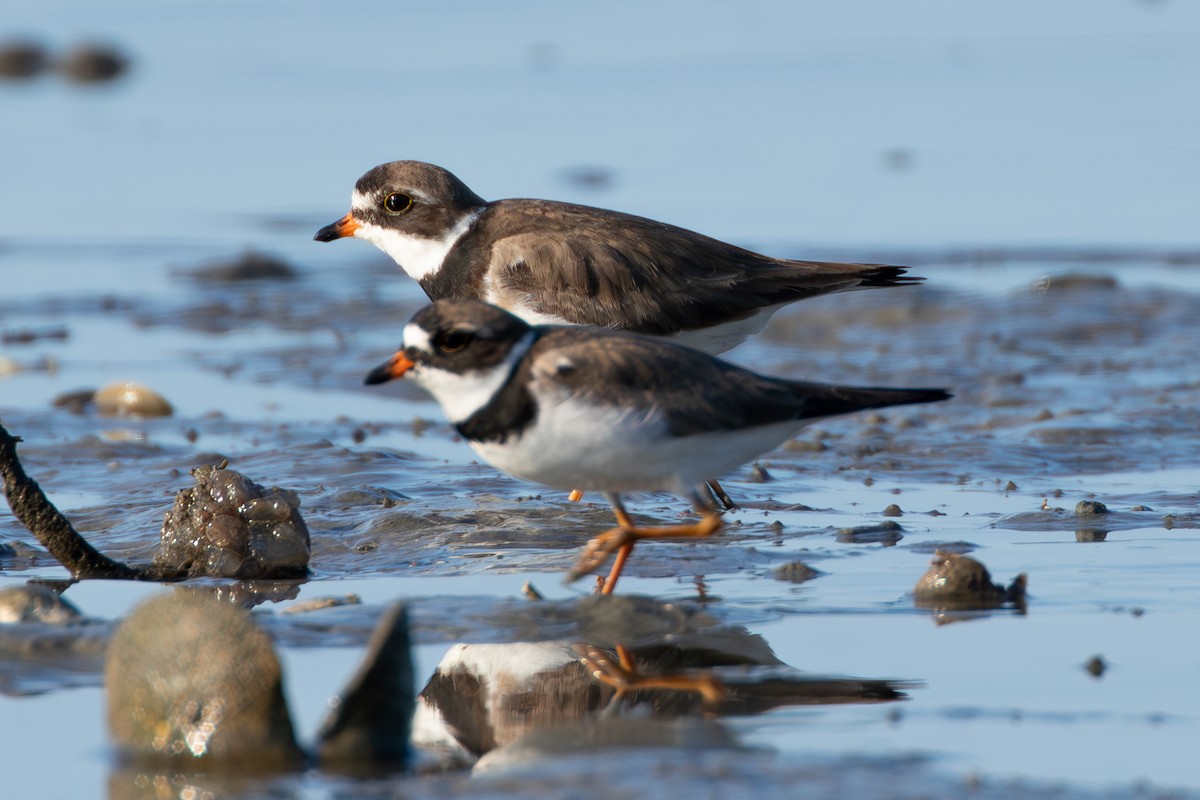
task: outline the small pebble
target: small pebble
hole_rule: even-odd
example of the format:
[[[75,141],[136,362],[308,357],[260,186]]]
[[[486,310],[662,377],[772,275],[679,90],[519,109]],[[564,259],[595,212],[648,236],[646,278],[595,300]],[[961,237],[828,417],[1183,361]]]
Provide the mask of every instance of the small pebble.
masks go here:
[[[173,414],[173,408],[169,402],[155,391],[143,385],[132,382],[122,382],[108,385],[95,392],[92,398],[98,413],[104,416],[145,418],[169,416]]]
[[[9,79],[26,79],[34,77],[43,72],[49,66],[49,58],[44,48],[40,45],[31,41],[8,41],[0,44],[0,78]]]
[[[81,83],[93,83],[104,82],[116,79],[125,72],[128,66],[128,59],[113,47],[101,44],[81,43],[73,48],[57,64],[58,71],[69,80]]]
[[[903,516],[903,512],[897,504],[891,504],[883,510],[882,515],[889,517],[898,517]]]
[[[801,583],[810,580],[824,574],[812,568],[800,561],[794,561],[782,565],[773,570],[772,575],[775,579],[793,583]]]
[[[1106,670],[1108,665],[1101,655],[1095,655],[1085,663],[1084,667],[1086,671],[1096,678],[1100,678]]]
[[[1106,506],[1101,502],[1093,500],[1082,500],[1077,503],[1073,512],[1078,516],[1096,516],[1110,513]]]
[[[0,355],[0,377],[3,377],[21,372],[24,367],[17,361],[10,357]]]

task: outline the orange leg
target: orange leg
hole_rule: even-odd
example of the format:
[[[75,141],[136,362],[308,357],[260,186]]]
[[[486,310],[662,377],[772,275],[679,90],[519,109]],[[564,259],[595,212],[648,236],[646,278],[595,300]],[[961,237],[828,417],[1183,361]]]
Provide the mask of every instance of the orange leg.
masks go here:
[[[584,495],[583,490],[577,489],[572,490],[568,497],[570,502],[577,502],[581,500]]]
[[[646,539],[683,538],[702,538],[714,534],[722,525],[720,514],[714,511],[706,511],[704,516],[697,522],[680,525],[666,526],[637,527],[621,507],[614,506],[614,512],[619,526],[603,533],[589,541],[577,564],[568,575],[567,582],[573,581],[599,568],[615,553],[616,558],[602,589],[601,594],[612,594],[624,566],[637,541]]]
[[[715,705],[727,697],[727,691],[723,684],[710,674],[643,675],[636,667],[632,654],[622,645],[616,645],[617,661],[612,660],[604,650],[590,645],[576,645],[575,649],[580,654],[582,663],[591,673],[593,678],[615,689],[615,699],[620,699],[635,691],[655,689],[694,692],[699,694],[707,705]]]

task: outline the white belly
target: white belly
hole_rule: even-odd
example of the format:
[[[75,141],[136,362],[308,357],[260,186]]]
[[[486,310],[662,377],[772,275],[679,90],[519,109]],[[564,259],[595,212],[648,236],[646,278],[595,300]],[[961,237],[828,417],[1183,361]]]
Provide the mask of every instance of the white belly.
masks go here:
[[[660,417],[592,406],[574,398],[552,405],[542,404],[537,421],[519,437],[511,437],[504,443],[471,443],[476,452],[490,464],[516,477],[564,489],[618,492],[644,490],[682,493],[709,478],[716,478],[785,442],[803,424],[797,420],[733,432],[725,431],[670,438]]]

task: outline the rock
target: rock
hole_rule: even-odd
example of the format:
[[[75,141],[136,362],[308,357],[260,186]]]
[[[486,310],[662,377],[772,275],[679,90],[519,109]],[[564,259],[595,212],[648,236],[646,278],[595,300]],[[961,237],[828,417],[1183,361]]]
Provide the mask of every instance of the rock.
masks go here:
[[[159,549],[154,558],[155,566],[182,570],[191,575],[252,578],[302,576],[306,574],[310,551],[309,532],[299,511],[300,501],[295,494],[273,486],[269,491],[240,473],[221,466],[204,466],[191,470],[197,486],[177,492],[174,507],[164,516]]]
[[[190,277],[198,280],[216,282],[234,282],[254,280],[293,280],[296,276],[296,271],[288,264],[282,260],[268,255],[248,251],[237,258],[210,263],[189,273]]]
[[[795,583],[801,583],[817,577],[823,574],[819,571],[812,568],[800,561],[793,561],[780,566],[773,570],[772,575],[775,579]]]
[[[970,557],[956,553],[937,550],[930,567],[918,581],[913,591],[915,604],[920,607],[962,610],[985,609],[996,608],[1010,602],[1022,607],[1025,600],[1027,579],[1025,574],[1019,575],[1008,588],[994,583],[987,568],[980,562]]]
[[[108,385],[97,391],[92,398],[98,413],[104,416],[145,418],[170,416],[174,413],[171,404],[155,391],[143,385],[132,382],[121,382]]]
[[[298,766],[302,758],[283,693],[281,668],[270,641],[243,610],[221,602],[204,591],[182,589],[144,602],[119,626],[111,641],[105,671],[108,728],[115,746],[128,757],[173,759],[202,769],[221,761],[279,769]]]
[[[44,48],[35,42],[14,40],[0,44],[0,78],[11,79],[26,79],[34,77],[43,72],[49,66],[49,58]]]
[[[1074,509],[1074,513],[1078,516],[1084,517],[1104,515],[1109,513],[1108,507],[1101,502],[1093,500],[1082,500],[1077,503]]]
[[[128,68],[128,59],[116,49],[108,45],[91,43],[81,43],[70,50],[57,64],[58,71],[69,80],[81,83],[93,83],[110,81],[120,77]]]
[[[852,527],[838,530],[836,537],[839,542],[859,544],[882,544],[886,546],[891,546],[903,539],[902,527],[891,519],[878,524]]]

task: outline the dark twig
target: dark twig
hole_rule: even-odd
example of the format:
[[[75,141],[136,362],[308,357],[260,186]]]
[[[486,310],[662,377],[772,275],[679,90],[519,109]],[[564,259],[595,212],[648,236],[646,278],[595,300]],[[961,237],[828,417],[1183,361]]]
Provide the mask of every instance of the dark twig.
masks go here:
[[[27,476],[17,456],[16,445],[22,440],[12,435],[0,424],[0,474],[3,478],[5,493],[13,513],[50,553],[78,579],[96,578],[159,581],[182,580],[186,575],[155,568],[135,567],[108,558],[92,547],[73,527],[69,521],[48,499],[35,481]]]

